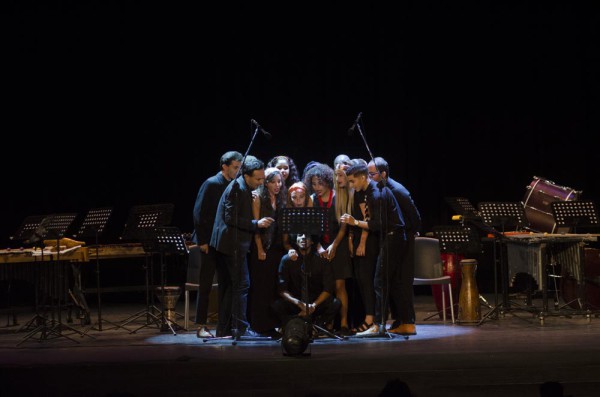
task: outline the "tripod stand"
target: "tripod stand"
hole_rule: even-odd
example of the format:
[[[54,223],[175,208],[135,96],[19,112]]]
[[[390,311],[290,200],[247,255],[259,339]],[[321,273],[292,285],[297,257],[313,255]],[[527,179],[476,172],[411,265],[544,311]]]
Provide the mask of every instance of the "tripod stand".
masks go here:
[[[99,208],[95,209],[90,209],[82,223],[76,236],[83,239],[90,238],[94,239],[96,255],[95,271],[96,277],[96,282],[97,304],[98,304],[97,313],[98,319],[96,324],[92,325],[86,332],[86,333],[93,329],[94,330],[103,331],[103,322],[112,325],[112,327],[107,329],[126,328],[118,324],[109,321],[102,318],[102,303],[101,299],[102,293],[100,279],[99,241],[99,237],[105,229],[108,220],[112,213],[112,208]]]
[[[300,234],[298,241],[300,252],[303,253],[301,266],[300,270],[302,275],[301,298],[301,302],[304,308],[304,315],[296,318],[301,318],[306,322],[305,331],[310,334],[304,336],[309,343],[313,341],[315,334],[321,333],[338,340],[343,340],[345,339],[316,324],[314,320],[315,315],[311,312],[310,295],[309,297],[310,286],[309,279],[312,275],[311,269],[308,268],[308,264],[306,260],[306,255],[312,255],[313,251],[311,235],[318,235],[324,233],[326,219],[327,209],[320,207],[313,207],[311,208],[284,208],[281,216],[282,232],[292,234]],[[284,335],[283,347],[286,348],[286,342],[289,338]],[[299,353],[295,351],[288,354],[295,355]],[[314,306],[315,314],[316,312],[318,307]],[[287,323],[284,328],[289,328]],[[285,333],[290,333],[287,329]]]
[[[44,248],[42,235],[46,233],[46,229],[41,226],[42,222],[48,215],[35,215],[26,217],[10,240],[14,240],[22,242],[23,244],[32,246],[34,250],[39,247],[42,263],[44,260]],[[41,308],[40,295],[40,286],[39,267],[34,264],[33,269],[34,303],[35,313],[34,317],[25,323],[17,332],[34,329],[40,326],[46,321],[45,317],[39,314]],[[10,292],[7,293],[10,300]]]
[[[176,330],[183,329],[180,325],[176,323],[176,317],[175,306],[178,298],[181,291],[181,287],[166,287],[166,269],[165,254],[188,254],[188,250],[182,235],[178,228],[174,227],[158,227],[154,229],[154,236],[150,239],[144,242],[146,252],[158,252],[160,256],[160,276],[161,280],[160,291],[160,299],[161,303],[160,312],[160,324],[159,328],[161,332],[171,331],[173,335],[177,335]],[[131,331],[136,333],[137,330]]]
[[[494,238],[494,284],[495,304],[493,308],[482,317],[478,325],[480,325],[487,319],[493,316],[497,319],[499,315],[517,309],[512,307],[509,299],[508,265],[505,253],[505,237],[506,229],[511,227],[518,231],[524,224],[525,216],[523,206],[517,202],[483,202],[479,204],[479,210],[485,224],[492,227],[492,231]],[[500,275],[502,287],[502,302],[498,302],[498,282],[497,277],[498,271],[497,266],[498,260],[500,263]],[[499,250],[499,260],[497,254],[497,250]],[[512,305],[517,305],[516,303],[512,303]]]
[[[47,253],[50,257],[48,262],[50,277],[50,286],[48,294],[51,301],[54,297],[55,304],[52,304],[51,311],[51,320],[43,317],[38,326],[28,334],[24,338],[17,346],[39,333],[38,341],[49,339],[63,337],[75,342],[80,343],[62,331],[71,331],[71,334],[78,334],[83,337],[87,335],[71,327],[65,325],[62,321],[62,300],[66,297],[65,266],[64,259],[61,263],[61,243],[62,237],[75,218],[77,214],[54,214],[46,217],[40,224],[38,229],[40,238],[51,237],[56,237],[56,246],[55,250],[56,258],[56,264],[52,260],[52,252]],[[44,249],[40,252],[43,256]],[[72,249],[68,248],[65,252]],[[42,263],[45,263],[42,258]]]
[[[155,237],[155,228],[169,224],[171,221],[174,205],[172,204],[158,204],[156,205],[141,205],[132,207],[129,214],[121,239],[142,242],[152,241]],[[143,246],[146,253],[144,268],[145,274],[145,284],[146,308],[130,316],[121,323],[123,327],[141,317],[146,316],[146,321],[144,325],[130,332],[134,333],[138,330],[145,327],[153,325],[161,329],[161,320],[156,314],[161,312],[160,308],[154,305],[154,298],[150,290],[150,284],[154,285],[153,276],[153,263],[152,250],[145,250],[153,247]]]

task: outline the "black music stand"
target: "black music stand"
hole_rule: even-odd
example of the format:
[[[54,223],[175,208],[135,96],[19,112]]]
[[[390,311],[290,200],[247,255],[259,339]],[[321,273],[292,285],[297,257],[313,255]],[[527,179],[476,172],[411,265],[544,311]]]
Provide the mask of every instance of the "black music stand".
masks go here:
[[[17,230],[14,235],[10,236],[10,241],[17,241],[24,245],[40,248],[43,256],[43,240],[41,235],[43,232],[41,225],[42,222],[48,215],[35,215],[26,217]],[[34,295],[35,316],[20,328],[17,332],[34,328],[36,328],[45,322],[46,318],[39,314],[40,303],[39,290],[39,277],[34,277]],[[8,300],[10,307],[10,292],[7,292]]]
[[[516,308],[511,306],[508,290],[508,264],[504,252],[505,233],[511,228],[511,231],[523,229],[525,221],[525,215],[523,205],[518,202],[481,202],[479,205],[479,211],[484,223],[491,227],[491,231],[494,237],[494,263],[495,285],[495,306],[487,313],[483,316],[478,325],[480,325],[488,318],[499,313],[510,312]],[[499,245],[500,259],[499,257],[503,299],[501,303],[498,303],[497,283],[497,245]],[[513,305],[520,306],[515,303]]]
[[[39,244],[43,244],[42,237],[40,234],[42,231],[40,227],[41,223],[48,215],[35,215],[26,217],[13,236],[10,237],[10,240],[15,240],[20,241],[27,245],[40,246]]]
[[[481,218],[480,214],[467,198],[461,197],[446,197],[445,200],[449,206],[453,209],[456,214],[463,216],[463,219]]]
[[[453,255],[453,262],[455,266],[459,264],[458,257],[459,254],[467,255],[468,254],[476,255],[481,253],[481,245],[479,236],[474,230],[467,226],[434,226],[433,231],[434,237],[438,239],[440,243],[440,251]],[[486,306],[491,307],[483,296],[479,295],[479,298]],[[437,312],[423,320],[427,320],[432,317],[441,313],[442,312]],[[453,286],[453,290],[459,291],[459,289]],[[458,306],[458,302],[455,300],[454,306]]]
[[[95,266],[96,280],[96,288],[98,308],[98,318],[97,323],[92,326],[88,331],[93,329],[94,330],[103,331],[102,323],[104,322],[113,326],[107,329],[126,328],[118,324],[109,321],[102,318],[102,312],[100,274],[99,245],[99,236],[105,231],[106,225],[112,213],[113,208],[109,207],[101,208],[90,209],[83,220],[75,237],[85,240],[89,240],[93,239],[96,253],[96,262]]]
[[[299,208],[284,208],[281,217],[282,233],[305,234],[306,236],[321,235],[325,232],[325,224],[327,220],[327,209],[320,207],[303,207]],[[303,319],[308,324],[307,328],[316,333],[322,333],[330,337],[340,340],[345,339],[318,325],[314,324],[313,315],[308,315]],[[302,266],[303,282],[303,295],[301,298],[307,308],[309,303],[308,294],[310,273],[305,270],[305,264],[303,260]],[[308,335],[309,344],[313,339],[313,335]]]
[[[551,203],[552,213],[557,226],[569,226],[574,233],[577,234],[577,228],[583,226],[598,226],[599,222],[597,209],[595,203],[591,201],[556,201]]]
[[[146,234],[146,239],[143,241],[144,251],[152,253],[160,254],[160,270],[161,284],[160,291],[161,295],[160,320],[160,324],[159,328],[161,332],[171,331],[173,335],[177,335],[176,330],[183,329],[183,327],[167,317],[165,305],[166,271],[165,254],[171,254],[188,255],[189,253],[183,235],[177,227],[155,227],[153,231]],[[133,334],[138,330],[146,326],[146,324],[132,331]]]
[[[53,214],[44,218],[36,232],[42,240],[45,238],[56,238],[56,259],[57,267],[52,275],[52,281],[56,304],[52,306],[52,314],[50,320],[46,319],[36,328],[26,335],[22,341],[17,344],[17,346],[39,333],[38,341],[64,337],[79,344],[79,342],[62,332],[66,330],[71,331],[72,334],[78,334],[81,336],[86,336],[86,334],[71,327],[65,325],[62,321],[62,305],[63,293],[65,282],[64,280],[65,276],[60,257],[60,241],[77,216],[77,213],[64,213],[62,214]],[[51,290],[50,295],[53,295]]]
[[[563,226],[568,227],[575,235],[579,226],[588,227],[593,226],[597,227],[599,223],[598,212],[595,203],[591,201],[557,201],[551,203],[552,213],[557,226]],[[578,283],[577,294],[577,298],[580,308],[587,306],[587,302],[582,302],[581,299],[586,296],[584,289],[586,283]],[[552,274],[547,275],[553,279],[555,291],[559,291],[556,285],[556,278],[563,277],[556,274],[554,270]],[[573,300],[558,308],[559,310],[571,304]],[[550,258],[550,267],[553,267],[552,259]],[[582,274],[584,281],[586,276]],[[582,266],[581,272],[585,271]],[[549,252],[551,258],[553,253]]]
[[[150,290],[150,284],[154,285],[152,251],[146,251],[146,247],[150,248],[147,243],[155,238],[155,228],[165,226],[171,222],[174,205],[168,202],[167,204],[145,205],[134,206],[130,211],[121,239],[124,240],[140,242],[147,245],[144,248],[147,255],[144,267],[145,273],[146,308],[130,316],[120,324],[124,326],[133,321],[143,316],[146,316],[146,323],[141,327],[129,333],[133,333],[137,330],[146,326],[154,325],[161,329],[161,320],[156,314],[162,311],[154,305],[154,298]]]

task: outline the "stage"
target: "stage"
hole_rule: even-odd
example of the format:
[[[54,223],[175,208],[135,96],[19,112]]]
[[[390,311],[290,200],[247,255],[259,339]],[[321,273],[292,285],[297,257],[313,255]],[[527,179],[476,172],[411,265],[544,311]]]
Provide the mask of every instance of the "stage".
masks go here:
[[[206,395],[273,396],[376,396],[388,380],[399,378],[408,384],[416,396],[537,396],[539,384],[547,380],[560,381],[565,387],[565,394],[579,397],[596,395],[600,384],[600,320],[596,315],[546,316],[543,326],[534,313],[515,309],[517,305],[496,318],[492,316],[479,324],[444,324],[437,316],[428,321],[423,319],[436,311],[431,295],[417,295],[417,335],[406,339],[400,336],[339,340],[322,337],[309,344],[302,357],[288,357],[281,343],[276,341],[241,341],[234,345],[231,340],[205,341],[196,337],[195,329],[164,332],[154,325],[143,327],[133,334],[122,328],[110,330],[110,323],[103,323],[103,332],[75,323],[65,324],[81,333],[62,332],[58,338],[40,339],[38,334],[24,340],[28,332],[16,332],[33,317],[33,313],[24,311],[18,314],[19,325],[6,324],[10,317],[0,316],[0,354],[2,395],[89,396],[190,396]],[[144,302],[108,303],[102,306],[103,319],[117,323],[144,308]],[[130,331],[146,324],[143,316],[126,325]],[[486,294],[487,301],[494,307],[495,296]],[[92,305],[92,325],[97,322],[96,311]],[[177,310],[183,310],[183,299],[179,300]],[[483,304],[482,314],[490,310]],[[542,303],[534,299],[533,307]]]

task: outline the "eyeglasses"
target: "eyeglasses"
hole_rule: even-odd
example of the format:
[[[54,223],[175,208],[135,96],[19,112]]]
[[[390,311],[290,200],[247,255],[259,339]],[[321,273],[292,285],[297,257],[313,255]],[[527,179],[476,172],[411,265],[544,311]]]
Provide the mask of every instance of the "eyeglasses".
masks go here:
[[[378,172],[368,172],[369,176],[370,176],[372,177],[381,174]]]

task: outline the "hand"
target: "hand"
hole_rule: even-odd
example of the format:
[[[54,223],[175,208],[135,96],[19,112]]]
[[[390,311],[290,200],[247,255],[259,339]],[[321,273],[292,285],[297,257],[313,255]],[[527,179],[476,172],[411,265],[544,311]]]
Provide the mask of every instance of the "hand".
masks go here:
[[[258,254],[258,258],[261,262],[262,261],[266,260],[266,252],[262,251],[259,251]]]
[[[340,217],[340,221],[343,223],[349,224],[350,225],[354,225],[355,221],[355,218],[351,215],[346,213]]]
[[[258,222],[258,227],[261,228],[268,228],[275,221],[273,218],[269,217],[263,217],[265,218],[261,218]]]
[[[290,258],[292,261],[296,261],[298,258],[299,257],[297,251],[293,249],[290,249],[288,252],[288,254]]]
[[[208,254],[209,249],[209,245],[207,244],[203,244],[199,246],[200,251],[203,253]]]

